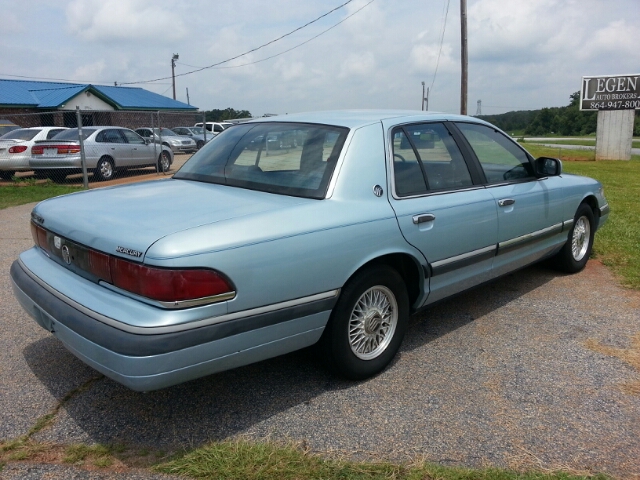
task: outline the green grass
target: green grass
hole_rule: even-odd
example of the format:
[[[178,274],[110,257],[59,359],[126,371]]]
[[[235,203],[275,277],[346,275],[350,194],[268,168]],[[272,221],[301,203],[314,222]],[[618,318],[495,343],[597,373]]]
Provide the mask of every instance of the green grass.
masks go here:
[[[564,480],[589,478],[604,479],[610,478],[603,475],[591,476],[572,475],[565,472],[519,472],[501,469],[473,469],[439,466],[422,462],[411,465],[401,465],[384,462],[355,462],[337,459],[327,459],[310,453],[294,445],[279,445],[272,443],[254,443],[241,440],[214,443],[185,454],[169,462],[156,466],[155,470],[164,473],[184,476],[190,478],[214,479],[277,480],[327,479],[362,480],[429,480],[433,479],[446,480]]]
[[[57,185],[50,183],[35,184],[35,182],[14,182],[11,185],[0,187],[0,209],[40,201],[49,198],[69,193],[80,191],[82,188]]]

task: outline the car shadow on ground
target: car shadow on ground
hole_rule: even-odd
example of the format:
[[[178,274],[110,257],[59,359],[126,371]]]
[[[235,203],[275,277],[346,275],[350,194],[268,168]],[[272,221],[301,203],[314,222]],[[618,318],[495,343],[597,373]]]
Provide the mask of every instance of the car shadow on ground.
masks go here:
[[[65,404],[53,426],[40,433],[38,439],[58,443],[76,442],[114,444],[161,449],[193,448],[208,442],[230,438],[273,416],[308,404],[324,394],[353,387],[360,384],[335,377],[325,369],[313,347],[233,370],[216,374],[162,390],[145,393],[134,392],[103,376]],[[402,355],[444,336],[505,305],[552,280],[558,273],[543,265],[535,265],[435,305],[411,317],[409,330],[399,354],[390,369],[402,369]],[[98,374],[70,354],[53,336],[28,345],[22,352],[32,371],[56,399],[63,400],[72,385],[78,386]]]

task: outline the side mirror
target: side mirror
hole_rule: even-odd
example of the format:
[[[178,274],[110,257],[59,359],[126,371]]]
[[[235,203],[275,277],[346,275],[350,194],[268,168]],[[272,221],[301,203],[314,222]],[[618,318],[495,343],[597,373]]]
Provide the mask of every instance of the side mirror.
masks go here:
[[[547,157],[539,157],[534,162],[536,173],[539,177],[552,176],[559,176],[562,172],[562,163],[560,159]]]

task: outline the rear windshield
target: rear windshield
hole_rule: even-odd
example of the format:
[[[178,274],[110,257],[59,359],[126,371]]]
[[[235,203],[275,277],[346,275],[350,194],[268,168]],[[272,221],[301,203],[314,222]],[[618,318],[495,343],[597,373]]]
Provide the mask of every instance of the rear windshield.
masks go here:
[[[54,140],[72,140],[78,141],[79,139],[78,129],[72,128],[73,129],[64,130],[58,134],[53,137]],[[82,128],[82,135],[84,141],[97,130],[94,128]]]
[[[311,124],[275,123],[260,123],[242,124],[221,133],[199,151],[175,174],[174,178],[222,184],[274,193],[318,199],[324,198],[328,185],[349,130],[346,128]]]
[[[0,138],[1,139],[23,140],[26,141],[33,139],[34,136],[42,130],[39,129],[17,129],[3,135]]]

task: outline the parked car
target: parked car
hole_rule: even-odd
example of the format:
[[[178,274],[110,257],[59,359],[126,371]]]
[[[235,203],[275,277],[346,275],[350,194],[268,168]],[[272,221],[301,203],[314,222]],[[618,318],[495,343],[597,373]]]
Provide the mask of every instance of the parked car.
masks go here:
[[[206,122],[206,128],[209,132],[213,133],[214,136],[220,133],[226,129],[234,125],[233,123],[227,122]],[[195,123],[195,127],[203,127],[203,122]]]
[[[85,363],[134,390],[152,390],[279,355],[317,343],[332,370],[350,379],[364,379],[385,369],[401,345],[410,314],[444,298],[549,257],[566,273],[583,269],[591,252],[595,231],[607,221],[609,208],[598,181],[563,173],[560,159],[534,158],[499,129],[481,120],[465,116],[395,111],[354,111],[296,114],[238,124],[193,155],[171,179],[77,193],[40,202],[33,210],[31,225],[35,246],[22,253],[11,269],[15,295],[28,313]],[[302,147],[269,157],[248,148],[257,137],[280,136],[295,131]]]
[[[27,171],[31,170],[29,163],[31,155],[31,147],[39,140],[50,139],[67,128],[64,127],[33,127],[21,129],[20,128],[9,131],[0,137],[0,178],[9,179],[18,171]]]
[[[0,119],[0,136],[1,136],[13,130],[20,128],[21,127],[17,125],[9,120],[4,119]]]
[[[207,130],[205,135],[205,130],[201,127],[173,127],[172,131],[179,135],[191,137],[196,143],[197,150],[203,147],[202,146],[209,141],[214,137],[212,133]]]
[[[198,148],[194,139],[188,136],[180,135],[168,128],[149,128],[145,127],[136,129],[135,132],[144,138],[155,143],[161,143],[171,149],[175,155],[175,153],[191,153],[197,151]]]
[[[99,180],[110,180],[117,170],[155,165],[159,171],[167,172],[173,162],[173,153],[170,148],[158,146],[150,143],[131,130],[125,128],[112,126],[83,127],[82,131],[87,169]],[[78,129],[69,129],[60,133],[50,140],[36,141],[31,150],[30,168],[39,176],[49,176],[57,178],[82,171],[81,150]]]

